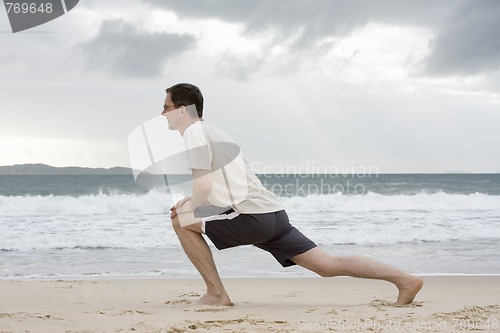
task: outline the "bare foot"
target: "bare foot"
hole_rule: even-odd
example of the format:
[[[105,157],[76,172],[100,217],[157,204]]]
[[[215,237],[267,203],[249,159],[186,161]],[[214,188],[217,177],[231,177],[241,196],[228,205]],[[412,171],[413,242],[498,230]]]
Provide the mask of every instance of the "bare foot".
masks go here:
[[[204,295],[196,302],[196,304],[205,305],[217,305],[232,306],[234,305],[227,294],[219,295],[217,295],[209,294],[208,293]]]
[[[411,275],[405,282],[398,286],[399,292],[398,298],[396,304],[399,305],[409,304],[413,301],[417,294],[423,286],[423,280],[416,276]]]

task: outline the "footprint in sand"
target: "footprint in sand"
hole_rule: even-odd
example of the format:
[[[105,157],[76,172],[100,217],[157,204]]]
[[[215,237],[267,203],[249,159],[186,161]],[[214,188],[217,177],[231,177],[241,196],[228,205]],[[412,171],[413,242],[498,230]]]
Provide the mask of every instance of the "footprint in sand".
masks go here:
[[[189,293],[185,293],[179,296],[181,297],[185,296],[190,297],[199,297],[202,295],[200,294],[195,292],[191,292]]]
[[[188,304],[192,303],[188,300],[184,299],[181,299],[177,300],[169,300],[163,303],[166,304],[173,304],[171,305],[178,304]]]
[[[461,320],[473,322],[476,321],[480,322],[482,321],[484,322],[494,315],[500,314],[500,305],[489,305],[485,306],[466,306],[459,310],[452,312],[442,312],[434,313],[433,316],[438,319],[444,319]]]
[[[198,308],[200,309],[195,309],[195,312],[223,312],[229,310],[225,308]]]
[[[325,313],[325,314],[336,315],[337,315],[337,313],[335,309],[332,309],[332,310]]]
[[[153,313],[137,310],[131,310],[111,309],[104,309],[106,310],[102,310],[98,311],[99,314],[116,316],[119,315],[129,315],[140,314],[142,315],[147,314],[151,314]]]
[[[33,318],[47,320],[63,320],[63,318],[58,317],[48,314],[30,313],[18,312],[16,313],[0,313],[0,318],[16,318],[14,319],[23,318],[28,318],[26,317]],[[0,332],[4,332],[2,331],[0,331]]]

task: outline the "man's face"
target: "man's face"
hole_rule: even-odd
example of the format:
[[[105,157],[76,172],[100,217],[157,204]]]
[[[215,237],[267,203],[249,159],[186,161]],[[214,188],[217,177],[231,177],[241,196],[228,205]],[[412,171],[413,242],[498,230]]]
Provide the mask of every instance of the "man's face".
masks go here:
[[[179,111],[179,106],[176,105],[172,102],[170,93],[168,93],[165,99],[164,103],[163,112],[160,114],[167,118],[168,126],[169,130],[174,130],[178,129],[178,124],[180,116]]]

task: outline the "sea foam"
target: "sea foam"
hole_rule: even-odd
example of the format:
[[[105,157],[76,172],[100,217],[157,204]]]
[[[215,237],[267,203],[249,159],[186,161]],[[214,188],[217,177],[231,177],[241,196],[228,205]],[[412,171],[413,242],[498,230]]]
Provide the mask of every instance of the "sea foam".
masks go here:
[[[500,197],[477,193],[471,194],[421,193],[413,195],[384,195],[370,193],[352,196],[336,194],[283,198],[282,202],[288,213],[292,224],[317,243],[322,245],[369,244],[386,244],[410,242],[432,242],[483,239],[500,239]],[[168,208],[183,195],[176,193],[172,195],[160,192],[152,191],[145,194],[101,194],[76,197],[68,196],[0,196],[0,251],[29,251],[37,249],[49,250],[123,248],[141,249],[179,247],[179,243],[171,227]]]
[[[288,212],[316,212],[321,211],[354,212],[387,211],[442,211],[465,210],[491,210],[500,211],[500,195],[488,195],[480,193],[464,194],[432,193],[434,194],[421,193],[413,195],[383,195],[369,192],[365,195],[347,195],[337,194],[302,196],[298,196],[281,199]],[[135,213],[150,214],[165,214],[175,202],[183,196],[179,193],[169,194],[156,191],[151,191],[145,194],[110,194],[86,195],[77,197],[69,196],[0,196],[0,216],[51,215],[78,214],[86,215],[97,214]]]

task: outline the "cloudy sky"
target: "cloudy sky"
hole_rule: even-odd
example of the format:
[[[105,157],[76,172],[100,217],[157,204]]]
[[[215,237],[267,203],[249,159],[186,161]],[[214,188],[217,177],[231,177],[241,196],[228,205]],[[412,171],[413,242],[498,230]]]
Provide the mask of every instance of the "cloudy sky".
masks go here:
[[[128,136],[140,124],[159,115],[167,87],[178,82],[190,82],[200,86],[205,96],[205,120],[224,128],[241,146],[247,157],[257,168],[328,167],[332,170],[359,170],[370,167],[382,172],[500,172],[500,37],[500,0],[467,1],[371,0],[287,0],[197,0],[82,0],[73,10],[56,20],[24,32],[11,33],[6,11],[0,7],[0,165],[36,163],[98,167],[129,166]]]

